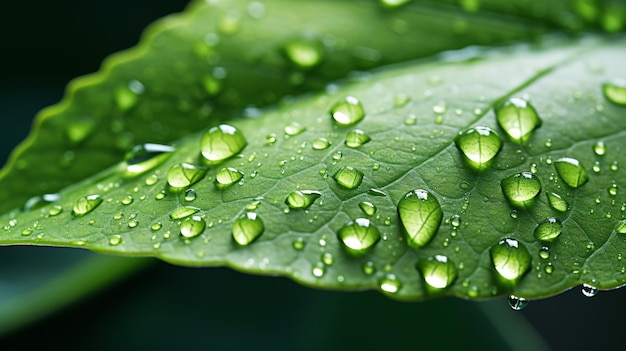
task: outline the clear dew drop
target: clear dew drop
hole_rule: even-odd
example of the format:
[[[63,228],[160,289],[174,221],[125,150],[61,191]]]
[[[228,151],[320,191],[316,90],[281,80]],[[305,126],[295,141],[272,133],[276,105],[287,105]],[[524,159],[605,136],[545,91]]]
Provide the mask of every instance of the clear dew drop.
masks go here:
[[[345,145],[351,148],[357,148],[361,146],[370,141],[371,141],[371,138],[361,130],[357,129],[356,129],[347,133],[345,141]]]
[[[389,293],[397,293],[400,288],[401,284],[400,281],[395,274],[389,273],[379,280],[379,286],[382,291]]]
[[[369,276],[373,275],[376,271],[376,270],[374,262],[370,261],[368,261],[362,264],[362,270],[364,274]]]
[[[242,132],[230,125],[223,124],[210,129],[202,136],[201,143],[201,150],[205,163],[212,165],[220,163],[229,158],[238,154],[244,149],[247,144],[247,142]]]
[[[302,237],[298,237],[298,238],[293,240],[292,242],[292,246],[295,250],[299,251],[303,250],[305,246],[305,242],[303,238]]]
[[[626,106],[626,79],[615,79],[615,80],[603,84],[602,89],[603,93],[607,100],[615,104],[619,105]]]
[[[618,193],[618,188],[617,184],[613,183],[614,184],[611,184],[607,190],[610,196],[616,196]]]
[[[331,116],[336,123],[337,124],[343,126],[347,126],[355,124],[361,121],[365,115],[364,109],[359,99],[355,97],[351,96],[347,96],[342,100],[338,102],[332,106],[330,112]]]
[[[518,98],[512,98],[501,105],[495,108],[496,117],[499,125],[505,132],[513,142],[520,144],[528,142],[533,131],[541,126],[542,122],[535,109],[528,101]]]
[[[597,288],[587,284],[583,284],[581,289],[582,293],[585,297],[593,297],[597,294],[599,290]]]
[[[508,298],[508,303],[511,309],[517,311],[521,310],[527,306],[529,302],[524,298],[518,297],[514,295],[510,295]]]
[[[307,130],[306,129],[305,127],[296,122],[293,122],[284,127],[284,131],[285,135],[290,136],[295,136],[300,134]]]
[[[404,122],[405,125],[410,126],[415,125],[417,122],[417,117],[413,114],[409,114],[409,115],[405,117]]]
[[[184,194],[184,197],[183,197],[185,201],[190,202],[194,201],[197,197],[197,194],[195,190],[193,189],[187,189]]]
[[[311,206],[315,200],[321,197],[321,192],[312,190],[297,190],[290,193],[286,199],[285,202],[290,208],[295,209],[305,209]]]
[[[110,236],[108,241],[110,246],[116,246],[122,243],[122,237],[119,235],[114,235]]]
[[[548,259],[550,256],[550,252],[548,247],[547,246],[543,246],[539,251],[539,257],[543,259]]]
[[[312,148],[315,150],[324,150],[328,148],[331,144],[326,138],[316,138],[312,143]]]
[[[599,156],[603,156],[606,155],[607,149],[607,148],[604,142],[602,141],[596,141],[598,142],[594,143],[593,148],[594,153]]]
[[[538,240],[542,242],[552,242],[560,235],[563,228],[562,222],[558,218],[550,217],[540,222],[539,222],[533,233],[534,237]]]
[[[25,203],[23,208],[25,213],[42,207],[49,204],[56,202],[61,198],[60,194],[55,193],[53,194],[46,194],[39,196],[35,196],[28,199]]]
[[[560,212],[565,212],[569,209],[569,205],[568,202],[559,195],[553,192],[550,192],[546,193],[548,200],[549,205],[554,209]]]
[[[183,206],[185,207],[180,207],[175,209],[170,213],[169,217],[173,220],[177,220],[185,218],[190,216],[200,211],[200,209],[196,207],[188,206]]]
[[[498,275],[507,281],[516,282],[530,269],[531,261],[531,257],[525,246],[516,240],[511,238],[507,238],[500,241],[490,249],[491,260]]]
[[[455,144],[463,154],[469,165],[476,170],[483,170],[487,168],[490,163],[500,150],[502,147],[502,140],[496,133],[489,128],[478,126],[461,132],[459,134],[455,139]]]
[[[121,204],[126,205],[132,204],[132,203],[134,200],[132,196],[131,195],[127,195],[121,199]]]
[[[366,201],[359,203],[359,207],[365,214],[369,216],[373,216],[376,212],[377,210],[376,206],[373,203]]]
[[[240,181],[244,176],[243,172],[231,167],[221,168],[216,174],[215,179],[215,183],[218,188],[222,189],[232,185]]]
[[[114,99],[117,107],[120,111],[124,112],[129,110],[134,107],[138,103],[140,95],[143,94],[145,89],[142,83],[136,80],[132,80],[127,86],[124,86],[117,88],[114,94]]]
[[[233,238],[239,245],[244,246],[248,245],[256,239],[263,233],[264,229],[264,225],[260,217],[254,212],[248,212],[235,221],[232,228],[232,234]]]
[[[575,188],[579,187],[584,184],[588,181],[588,176],[586,171],[584,167],[578,160],[571,158],[561,158],[554,162],[554,165],[560,178],[569,186]]]
[[[172,146],[150,143],[135,145],[125,156],[126,168],[126,176],[136,176],[144,173],[158,166],[168,159],[176,149]]]
[[[436,255],[425,259],[421,260],[416,264],[416,268],[420,271],[424,280],[428,286],[434,289],[444,289],[448,287],[457,279],[458,273],[455,265],[447,256],[441,255]]]
[[[312,268],[312,272],[313,276],[320,278],[324,276],[326,272],[326,267],[324,263],[320,261],[314,264]]]
[[[284,47],[284,52],[288,59],[296,66],[303,69],[309,69],[316,66],[322,62],[324,57],[324,48],[322,43],[317,40],[297,39],[287,43]]]
[[[523,172],[504,178],[501,182],[501,186],[504,196],[514,205],[520,207],[525,207],[527,203],[535,198],[541,192],[541,184],[537,176],[529,172]]]
[[[155,174],[149,175],[151,176],[146,177],[145,182],[146,185],[149,186],[155,185],[158,181],[159,179],[157,175]]]
[[[185,219],[180,225],[180,236],[187,238],[193,238],[203,233],[206,227],[206,223],[204,219],[200,216],[195,215]]]
[[[395,96],[394,97],[394,105],[396,108],[400,108],[405,106],[411,99],[408,95],[404,94],[399,94]]]
[[[168,171],[167,174],[167,181],[170,186],[176,188],[183,188],[193,184],[197,182],[203,178],[206,173],[206,168],[196,166],[191,164],[185,163],[174,164]]]
[[[84,197],[79,198],[76,202],[73,207],[72,214],[77,217],[84,216],[92,211],[102,203],[103,199],[98,194],[89,195]]]
[[[408,244],[415,248],[422,247],[432,239],[436,233],[441,223],[443,216],[443,212],[437,199],[432,194],[425,190],[418,189],[408,193],[402,198],[398,204],[398,212],[402,225],[407,236]]]
[[[34,231],[30,228],[25,228],[21,231],[21,235],[26,236],[28,236],[32,234],[33,232]]]
[[[151,225],[151,230],[153,231],[157,231],[161,229],[162,228],[162,224],[160,222],[156,222]]]
[[[369,219],[363,218],[357,218],[356,220],[350,221],[339,230],[337,234],[347,252],[355,256],[363,255],[369,251],[380,239],[380,234],[377,228],[371,223]]]
[[[321,260],[326,266],[330,266],[334,264],[334,257],[331,253],[327,252],[326,252],[321,255]]]
[[[623,219],[619,221],[618,222],[616,225],[614,230],[618,233],[621,234],[626,234],[626,219]]]
[[[63,211],[63,210],[62,206],[58,205],[53,205],[48,212],[48,215],[52,217],[56,216],[62,213]]]
[[[353,167],[349,166],[344,166],[337,171],[333,176],[333,179],[341,186],[347,189],[354,189],[358,187],[361,183],[364,175],[361,171]]]
[[[379,2],[382,7],[391,9],[392,8],[397,8],[401,6],[405,5],[412,1],[413,0],[379,0]]]

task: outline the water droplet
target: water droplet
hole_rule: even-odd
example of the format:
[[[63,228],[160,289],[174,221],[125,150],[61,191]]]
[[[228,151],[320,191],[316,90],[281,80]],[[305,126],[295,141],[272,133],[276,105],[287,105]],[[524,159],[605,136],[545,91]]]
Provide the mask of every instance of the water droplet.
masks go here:
[[[450,224],[453,226],[451,227],[458,228],[461,224],[461,217],[458,215],[453,215],[450,219]]]
[[[123,197],[121,201],[120,202],[124,205],[128,205],[132,203],[134,199],[133,198],[131,195],[126,195],[128,196]]]
[[[375,214],[377,210],[376,206],[370,202],[365,201],[359,203],[359,206],[362,211],[369,216],[371,216]]]
[[[200,216],[195,215],[188,218],[183,221],[180,226],[180,235],[186,238],[193,238],[199,235],[204,231],[206,227],[206,223],[204,219]]]
[[[293,122],[288,125],[284,127],[284,133],[289,136],[294,136],[298,135],[302,133],[307,129],[297,122]]]
[[[26,236],[28,236],[32,234],[33,232],[34,231],[30,228],[25,228],[21,231],[21,235]]]
[[[619,161],[613,161],[610,166],[610,170],[613,171],[617,171],[619,167],[618,162]]]
[[[404,124],[408,126],[411,125],[415,125],[417,122],[417,117],[413,114],[409,114],[404,120]]]
[[[616,196],[618,193],[618,188],[617,184],[613,183],[615,184],[611,184],[611,185],[608,189],[608,191],[609,195],[614,196]]]
[[[483,170],[487,168],[490,162],[500,150],[502,146],[502,141],[498,135],[489,128],[479,126],[471,128],[459,133],[454,142],[463,153],[471,167],[477,170]]]
[[[539,257],[543,259],[548,259],[550,256],[549,248],[547,246],[543,246],[539,251]]]
[[[369,219],[363,218],[358,218],[349,222],[338,231],[338,236],[344,245],[344,248],[351,254],[357,256],[365,254],[368,251],[380,240],[380,234],[376,227],[372,225]]]
[[[407,95],[405,94],[399,94],[394,97],[394,106],[398,108],[403,107],[412,99]]]
[[[63,208],[59,205],[54,205],[54,206],[50,208],[49,213],[48,211],[49,216],[56,216],[63,212]]]
[[[99,205],[102,203],[103,199],[98,194],[89,195],[84,197],[79,198],[76,202],[73,208],[72,213],[73,215],[78,217],[83,216],[89,213]]]
[[[139,223],[135,218],[131,218],[130,220],[129,218],[128,226],[129,228],[133,228],[137,227]]]
[[[529,302],[525,299],[514,295],[510,295],[508,299],[508,303],[511,308],[516,311],[517,311],[521,310],[527,306]]]
[[[379,281],[379,285],[381,290],[388,293],[395,293],[399,290],[400,286],[400,282],[398,278],[394,274],[388,273]]]
[[[344,166],[337,171],[333,176],[333,179],[341,186],[347,189],[354,189],[358,187],[361,183],[364,175],[361,171],[350,166]]]
[[[296,250],[300,251],[304,249],[305,245],[305,242],[303,238],[300,237],[292,241],[292,247]]]
[[[357,123],[362,120],[365,115],[365,112],[361,103],[358,98],[351,96],[347,96],[342,100],[333,105],[330,111],[331,116],[338,125],[345,126],[352,125]]]
[[[367,193],[370,195],[382,197],[386,196],[387,194],[380,190],[371,188],[372,189],[369,189]]]
[[[290,208],[295,209],[305,209],[312,205],[315,200],[321,196],[321,192],[310,190],[298,190],[290,193],[287,198],[285,202]]]
[[[35,196],[30,198],[25,202],[24,207],[24,211],[27,212],[37,209],[54,202],[58,201],[60,198],[60,194],[53,193],[55,194],[46,194],[39,196]]]
[[[626,219],[621,219],[623,220],[618,221],[614,230],[618,233],[621,234],[626,234]]]
[[[200,211],[200,209],[196,207],[188,206],[183,206],[185,207],[180,207],[173,210],[169,215],[171,219],[176,220],[188,217]]]
[[[324,48],[321,42],[317,40],[296,39],[288,43],[284,48],[285,54],[290,61],[297,66],[303,69],[309,69],[319,64],[323,60],[324,54]]]
[[[326,271],[326,267],[323,262],[317,262],[313,265],[312,269],[312,273],[314,276],[319,278],[324,276],[324,275]]]
[[[553,267],[552,263],[548,263],[544,268],[544,271],[549,274],[553,273],[554,269],[554,265]]]
[[[370,141],[371,139],[370,137],[361,130],[357,129],[356,129],[347,133],[345,141],[345,145],[346,145],[351,148],[357,148]]]
[[[611,101],[613,103],[620,105],[626,106],[626,80],[622,79],[616,79],[611,82],[605,83],[602,86],[603,93],[607,100]]]
[[[232,235],[234,239],[239,245],[244,246],[248,245],[256,239],[263,233],[264,229],[264,225],[260,217],[256,213],[252,212],[248,212],[234,222],[232,230]]]
[[[418,248],[423,246],[430,241],[437,231],[441,223],[443,216],[443,212],[436,198],[426,190],[417,189],[408,193],[402,198],[398,204],[398,211],[401,222],[407,236],[408,244],[414,248]]]
[[[363,273],[369,276],[372,275],[376,272],[376,269],[374,264],[372,261],[368,261],[364,263],[363,262],[362,269]]]
[[[114,98],[117,106],[120,111],[124,112],[129,110],[135,106],[139,100],[139,96],[143,93],[145,89],[142,83],[136,80],[132,80],[127,86],[119,87],[115,92]]]
[[[231,167],[226,168],[222,168],[216,173],[215,182],[217,187],[221,189],[229,186],[239,181],[243,178],[243,172]]]
[[[168,170],[167,175],[167,181],[170,186],[176,188],[183,188],[193,184],[197,182],[203,178],[206,172],[206,169],[202,167],[198,167],[187,163],[180,163],[174,165]]]
[[[596,155],[601,156],[605,155],[607,150],[605,143],[602,141],[597,141],[593,146],[593,150]]]
[[[599,290],[596,288],[592,286],[587,284],[583,284],[582,287],[582,294],[586,297],[593,297],[597,294]]]
[[[496,117],[499,125],[507,134],[512,141],[519,144],[526,143],[529,139],[533,130],[541,126],[542,122],[533,106],[528,101],[518,98],[512,98],[501,105],[495,108]]]
[[[441,255],[435,255],[424,260],[420,260],[416,265],[417,268],[421,273],[426,284],[432,288],[437,289],[444,289],[450,286],[457,278],[457,270],[455,265],[447,256]]]
[[[524,207],[540,193],[541,189],[541,184],[538,178],[533,174],[529,172],[523,172],[504,178],[501,182],[501,187],[506,198],[514,205],[520,207]]]
[[[548,192],[547,195],[548,201],[551,207],[556,210],[561,212],[565,212],[569,209],[569,205],[566,200],[561,197],[561,196],[557,194],[552,192]]]
[[[323,150],[328,148],[331,144],[326,138],[317,138],[319,139],[315,139],[312,143],[312,148],[315,150]]]
[[[109,243],[111,246],[115,246],[119,245],[122,241],[122,237],[119,235],[111,235],[113,236],[109,237]]]
[[[194,201],[197,197],[197,194],[195,190],[193,189],[187,189],[185,192],[184,196],[184,200],[188,202]]]
[[[166,195],[165,191],[161,191],[155,194],[155,199],[157,200],[161,200],[166,197]]]
[[[553,217],[550,217],[540,222],[535,229],[533,234],[536,239],[543,242],[551,242],[555,240],[561,233],[563,226],[561,221]]]
[[[562,158],[554,162],[554,164],[558,174],[565,183],[571,187],[576,188],[584,184],[588,181],[587,173],[584,167],[578,160],[571,158]]]
[[[492,262],[498,274],[504,279],[514,283],[518,280],[530,269],[531,257],[525,246],[514,239],[508,238],[502,240],[491,248],[490,251]]]
[[[157,222],[151,225],[151,230],[153,231],[157,231],[161,229],[162,228],[162,224],[159,222]]]
[[[328,266],[331,266],[334,262],[334,258],[332,254],[328,252],[326,252],[321,255],[321,259],[324,264]]]
[[[242,151],[247,144],[247,142],[242,133],[236,128],[229,125],[223,124],[209,129],[203,136],[201,140],[201,146],[202,154],[207,164],[218,164],[231,157],[236,155]]]
[[[172,146],[150,143],[143,144],[137,145],[130,150],[125,156],[126,166],[126,176],[136,176],[144,173],[156,167],[161,164],[170,157],[175,150]]]

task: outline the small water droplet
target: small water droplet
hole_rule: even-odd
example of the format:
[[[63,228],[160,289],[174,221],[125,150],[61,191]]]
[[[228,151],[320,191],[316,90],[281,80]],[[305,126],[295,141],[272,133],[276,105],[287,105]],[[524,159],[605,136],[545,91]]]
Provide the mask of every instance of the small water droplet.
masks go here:
[[[614,230],[618,233],[621,234],[626,234],[626,219],[621,219],[623,220],[618,221]]]
[[[359,203],[359,206],[362,211],[369,216],[371,216],[375,214],[377,210],[376,206],[373,203],[365,201]]]
[[[130,220],[129,218],[128,226],[129,228],[133,228],[137,227],[139,223],[135,218],[131,218]]]
[[[324,48],[322,43],[318,40],[302,39],[297,39],[290,42],[284,46],[284,52],[288,59],[299,68],[305,69],[309,69],[316,66],[321,63],[324,57]]]
[[[157,175],[155,174],[153,174],[149,176],[145,179],[145,184],[149,186],[151,186],[157,183],[159,179]]]
[[[584,184],[588,181],[587,173],[584,167],[578,160],[571,158],[561,158],[554,162],[555,167],[559,176],[565,183],[571,187],[576,188]]]
[[[155,199],[157,200],[161,200],[165,198],[166,196],[166,195],[165,191],[161,191],[155,194]]]
[[[549,217],[539,223],[535,229],[533,234],[536,239],[543,242],[551,242],[555,240],[561,233],[563,226],[561,221],[553,217]]]
[[[364,274],[369,276],[374,274],[376,271],[376,269],[373,261],[368,261],[362,264],[362,270]]]
[[[491,259],[497,273],[504,279],[513,283],[520,279],[530,269],[531,257],[525,246],[514,239],[508,238],[500,241],[490,249]]]
[[[356,129],[347,133],[345,141],[345,145],[351,148],[357,148],[370,141],[371,139],[370,137],[361,130],[357,129]]]
[[[541,192],[541,184],[537,176],[529,172],[523,172],[504,178],[501,182],[501,187],[504,195],[512,204],[518,207],[525,207]]]
[[[211,165],[220,163],[229,158],[238,154],[244,149],[247,144],[247,142],[241,131],[230,125],[222,124],[208,130],[203,136],[201,140],[201,149],[204,162]]]
[[[406,4],[412,1],[413,0],[379,0],[379,2],[382,7],[391,9],[392,8],[397,8]]]
[[[176,149],[172,146],[150,143],[137,145],[130,150],[125,156],[126,168],[126,176],[132,177],[142,174],[158,166],[168,159]]]
[[[338,236],[348,253],[357,256],[367,253],[380,239],[380,234],[376,227],[372,225],[369,219],[363,218],[358,218],[345,224],[338,232]]]
[[[32,234],[33,232],[34,231],[30,228],[25,228],[21,231],[21,235],[26,236],[28,236]]]
[[[183,206],[185,207],[180,207],[173,210],[169,215],[172,220],[176,220],[185,218],[190,216],[200,211],[200,209],[196,207],[188,206]]]
[[[312,205],[315,200],[321,197],[321,192],[312,190],[298,190],[290,193],[285,201],[288,206],[293,209],[305,209]]]
[[[585,297],[593,297],[597,294],[599,290],[596,288],[592,286],[587,284],[583,284],[581,289],[582,293]]]
[[[109,237],[109,245],[114,246],[116,246],[122,243],[122,237],[119,235],[113,235]]]
[[[188,202],[194,201],[197,197],[197,194],[195,190],[193,189],[187,189],[185,192],[184,196],[184,200]]]
[[[321,255],[321,259],[324,264],[328,266],[329,266],[333,265],[334,261],[334,258],[332,254],[328,252],[326,252]]]
[[[495,108],[496,117],[499,125],[507,134],[513,142],[520,144],[528,142],[533,131],[541,126],[542,122],[533,106],[528,101],[518,98],[512,98],[501,105]]]
[[[561,212],[565,212],[569,209],[569,205],[565,199],[564,199],[559,195],[553,192],[550,192],[546,193],[550,206],[554,209]]]
[[[432,194],[425,190],[418,189],[408,193],[402,198],[398,204],[398,209],[399,217],[408,239],[408,244],[415,248],[421,247],[430,241],[437,231],[441,223],[443,216],[443,212],[436,198]]]
[[[379,189],[375,189],[371,188],[372,189],[369,189],[367,193],[370,195],[382,197],[386,196],[387,194],[380,190]]]
[[[400,108],[403,107],[411,100],[409,96],[405,94],[399,94],[394,97],[394,105],[396,108]]]
[[[191,164],[185,163],[174,164],[168,171],[167,174],[167,181],[170,186],[176,188],[183,188],[193,184],[197,182],[203,178],[206,173],[206,168],[196,166]]]
[[[315,139],[312,143],[312,148],[315,150],[324,150],[328,148],[331,144],[326,138],[317,138],[319,139]]]
[[[114,96],[115,101],[117,106],[120,111],[124,112],[129,110],[135,106],[139,100],[139,96],[144,93],[145,88],[143,84],[136,80],[132,80],[127,86],[123,86],[116,89]]]
[[[200,216],[195,215],[185,219],[180,225],[180,235],[186,238],[193,238],[203,233],[206,227],[206,223],[204,219]]]
[[[539,251],[539,257],[543,259],[548,259],[550,256],[549,248],[547,246],[543,246]]]
[[[330,111],[331,116],[338,125],[345,126],[352,125],[357,123],[362,120],[365,115],[365,112],[361,103],[356,97],[351,96],[347,96],[342,100],[333,105]]]
[[[248,212],[235,221],[232,228],[232,235],[234,239],[239,245],[244,246],[248,245],[256,239],[263,233],[264,229],[264,225],[260,217],[254,212]]]
[[[243,172],[231,167],[226,168],[222,168],[216,173],[215,180],[216,186],[221,189],[225,188],[235,183],[240,181],[243,177]]]
[[[128,196],[123,197],[121,201],[120,201],[123,205],[127,205],[131,204],[134,200],[132,196],[130,195],[126,195]]]
[[[160,222],[156,222],[151,225],[151,230],[153,231],[157,231],[161,229],[162,228],[162,224]]]
[[[326,271],[326,267],[323,262],[320,261],[315,263],[312,268],[312,273],[314,276],[319,278],[324,276],[324,275]]]
[[[487,168],[490,162],[500,150],[502,146],[502,141],[498,135],[489,128],[478,126],[477,127],[471,128],[459,133],[459,134],[455,139],[455,144],[463,153],[470,166],[477,170],[483,170]]]
[[[593,150],[596,155],[601,156],[605,155],[607,151],[607,149],[605,143],[602,141],[597,141],[593,146]]]
[[[521,310],[527,306],[529,302],[525,299],[514,295],[510,295],[508,299],[508,303],[512,310],[518,311]]]
[[[361,171],[350,166],[344,166],[337,171],[333,176],[333,179],[341,186],[347,189],[354,189],[358,187],[361,183],[364,175]]]
[[[613,161],[610,166],[610,170],[613,171],[617,171],[619,168],[618,161]]]
[[[58,205],[53,205],[48,212],[48,215],[53,217],[59,215],[63,210],[62,206]]]
[[[441,255],[436,255],[417,262],[416,267],[420,272],[422,274],[423,278],[427,285],[434,289],[444,289],[450,286],[456,279],[458,275],[456,266],[447,256]]]
[[[284,133],[288,136],[294,136],[298,135],[302,133],[307,129],[297,122],[293,122],[284,127]]]
[[[626,106],[626,79],[616,79],[615,80],[603,84],[602,87],[603,92],[606,99],[613,103],[624,106]]]
[[[417,117],[413,114],[409,114],[411,115],[406,116],[404,120],[404,124],[408,126],[413,125],[415,125],[417,122]]]
[[[89,195],[84,197],[79,198],[76,202],[73,208],[72,213],[73,215],[78,217],[83,216],[89,213],[102,203],[103,199],[98,194]]]
[[[379,286],[382,291],[389,293],[396,293],[399,289],[401,284],[400,283],[399,279],[394,274],[390,273],[387,273],[379,282]]]
[[[303,238],[300,237],[292,241],[292,246],[295,250],[299,251],[303,250],[305,246],[305,242]]]

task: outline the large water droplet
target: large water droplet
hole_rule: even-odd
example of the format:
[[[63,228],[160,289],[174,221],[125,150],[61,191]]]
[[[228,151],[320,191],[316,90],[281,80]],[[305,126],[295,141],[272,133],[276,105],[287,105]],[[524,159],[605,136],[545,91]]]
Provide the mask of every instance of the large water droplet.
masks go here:
[[[528,101],[518,98],[512,98],[494,109],[496,114],[498,125],[505,131],[512,141],[519,144],[526,143],[529,139],[533,130],[541,126],[542,122],[533,106]]]
[[[307,190],[298,190],[290,193],[287,198],[285,202],[290,208],[297,209],[305,209],[312,205],[315,200],[321,196],[321,194],[319,191]]]
[[[103,199],[98,194],[89,195],[84,197],[79,198],[76,202],[73,208],[72,213],[73,215],[78,217],[83,216],[89,213],[102,203]]]
[[[541,192],[541,184],[538,178],[533,174],[529,172],[523,172],[504,178],[501,182],[501,188],[506,198],[514,205],[520,207],[525,207]]]
[[[554,165],[559,175],[564,182],[571,187],[576,188],[582,185],[588,181],[588,176],[586,171],[584,167],[578,160],[571,158],[562,158],[554,162]]]
[[[529,302],[525,299],[514,295],[510,295],[508,299],[508,303],[512,310],[518,311],[521,310],[527,306]]]
[[[382,7],[389,8],[396,8],[404,5],[412,1],[413,0],[379,0],[379,2]]]
[[[369,216],[371,216],[375,214],[377,210],[376,206],[373,203],[365,201],[359,203],[359,206],[362,211]]]
[[[346,166],[339,169],[333,176],[336,182],[341,186],[348,189],[353,189],[358,187],[361,183],[364,175],[361,171],[350,166]]]
[[[217,164],[241,152],[247,144],[247,142],[242,133],[235,127],[223,124],[209,129],[203,136],[201,140],[201,146],[202,154],[207,164]]]
[[[317,138],[319,139],[315,139],[312,143],[312,148],[315,150],[324,150],[328,148],[331,144],[326,138]]]
[[[308,69],[318,65],[323,60],[324,50],[322,43],[316,40],[296,39],[285,45],[284,51],[288,59],[299,68]]]
[[[167,181],[170,186],[176,188],[183,188],[193,184],[197,182],[203,178],[206,172],[206,169],[202,167],[198,167],[190,164],[184,163],[179,163],[181,164],[176,164],[171,167],[170,168],[167,173]]]
[[[163,163],[166,159],[170,157],[175,148],[171,146],[151,143],[147,143],[133,147],[130,152],[127,153],[125,158],[126,164],[126,176],[134,176],[142,174],[154,168]]]
[[[551,217],[540,222],[535,229],[533,234],[536,239],[543,242],[551,242],[555,240],[561,233],[563,226],[561,221],[555,218]]]
[[[293,122],[284,127],[284,133],[288,136],[295,136],[300,134],[304,132],[306,129],[305,127],[296,122]]]
[[[597,288],[587,284],[583,284],[582,288],[581,290],[583,295],[587,297],[593,297],[597,294],[599,290]]]
[[[408,193],[402,198],[398,204],[398,212],[403,227],[407,235],[408,243],[411,246],[417,248],[421,247],[428,243],[436,233],[441,223],[443,216],[443,212],[436,198],[426,190],[417,189]]]
[[[109,237],[109,244],[112,246],[116,246],[122,243],[122,237],[119,235],[111,235],[113,236]]]
[[[370,137],[361,130],[357,129],[356,129],[347,133],[345,141],[345,145],[346,145],[351,148],[357,148],[370,141],[371,139]]]
[[[569,205],[566,200],[561,197],[561,196],[557,194],[552,192],[548,192],[547,195],[548,201],[551,207],[556,210],[561,212],[565,212],[569,209]]]
[[[597,141],[593,146],[594,153],[599,156],[603,156],[606,155],[607,149],[606,145],[605,144],[603,141]]]
[[[25,212],[31,211],[42,207],[48,204],[58,201],[60,198],[60,194],[55,193],[53,194],[46,194],[39,196],[35,196],[30,198],[25,202],[24,207]]]
[[[239,245],[244,246],[248,245],[256,239],[263,233],[264,229],[264,225],[260,217],[254,212],[248,212],[234,222],[232,230],[232,235],[234,239]]]
[[[190,216],[200,211],[200,209],[196,207],[188,206],[183,206],[185,207],[180,207],[173,210],[170,214],[170,218],[174,220],[182,219]]]
[[[188,218],[183,221],[180,226],[180,235],[186,238],[193,238],[199,235],[204,231],[206,227],[206,222],[201,216],[197,216],[193,216]]]
[[[613,103],[620,105],[626,106],[626,80],[622,79],[616,79],[611,82],[605,83],[602,86],[603,93],[606,98]]]
[[[333,105],[330,111],[331,116],[338,125],[346,126],[355,124],[362,120],[365,115],[365,112],[361,103],[358,98],[351,96],[347,96],[342,100]]]
[[[379,281],[379,285],[381,290],[388,293],[395,293],[399,290],[400,286],[400,280],[394,274],[390,273],[388,273]]]
[[[217,187],[221,189],[229,186],[239,181],[244,177],[243,172],[231,167],[226,168],[222,168],[216,173],[215,182]]]
[[[434,289],[444,289],[450,286],[456,279],[458,275],[456,266],[447,256],[441,255],[436,255],[419,261],[416,265],[417,269],[421,272],[423,278],[427,285]]]
[[[517,281],[530,269],[531,261],[531,257],[525,246],[514,239],[509,238],[501,240],[498,244],[493,246],[490,250],[491,259],[496,271],[504,280],[515,283]]]
[[[456,145],[463,153],[470,166],[477,170],[483,170],[487,168],[491,161],[501,149],[502,145],[502,141],[498,135],[489,128],[478,126],[459,133],[455,140]]]
[[[358,218],[349,222],[338,231],[338,236],[344,245],[344,248],[351,254],[357,256],[367,253],[380,239],[380,234],[376,227],[371,223],[369,219],[363,218]]]

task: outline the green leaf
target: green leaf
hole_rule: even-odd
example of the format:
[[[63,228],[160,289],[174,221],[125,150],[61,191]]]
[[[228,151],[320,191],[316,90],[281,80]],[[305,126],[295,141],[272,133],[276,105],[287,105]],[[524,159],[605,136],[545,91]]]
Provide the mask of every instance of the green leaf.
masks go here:
[[[620,152],[624,107],[606,100],[602,93],[602,84],[626,74],[623,67],[613,64],[624,60],[623,40],[608,42],[586,40],[571,44],[548,42],[552,49],[533,50],[523,47],[478,52],[468,59],[466,52],[448,56],[446,61],[407,65],[366,76],[341,88],[264,112],[262,117],[232,121],[248,142],[241,154],[215,165],[203,166],[201,151],[209,152],[200,132],[175,143],[176,151],[153,169],[129,179],[124,163],[61,192],[61,200],[30,212],[6,214],[0,221],[5,227],[0,243],[75,246],[111,253],[155,256],[174,263],[197,266],[226,265],[249,272],[286,275],[305,284],[325,288],[348,289],[378,288],[399,299],[419,299],[434,295],[454,295],[477,299],[506,293],[533,299],[553,295],[583,282],[604,290],[626,284],[621,255],[626,247],[621,222],[625,214],[618,196],[626,157]],[[479,125],[495,131],[502,137],[502,147],[486,169],[474,169],[464,158],[455,141],[458,133]],[[411,192],[427,194],[441,206],[440,211],[431,204],[406,208],[417,216],[441,212],[442,223],[429,217],[426,223],[435,230],[434,238],[407,243],[413,230],[399,219],[398,204]],[[495,119],[511,110],[505,101],[531,101],[529,106],[514,102],[525,113],[537,113],[542,123],[521,139],[514,139],[509,124]],[[381,235],[379,241],[371,231],[363,231],[371,248],[356,252],[342,246],[338,234],[345,225],[362,217]],[[358,97],[366,114],[362,121],[347,127],[337,125],[329,113],[347,96]],[[561,158],[574,158],[587,169],[588,181],[573,188],[554,165]],[[562,222],[562,233],[550,243],[538,241],[534,235],[537,225],[552,216]],[[181,163],[197,164],[198,172],[187,167],[185,173],[193,184],[177,190],[166,185],[171,168]],[[322,194],[309,203],[293,201],[308,208],[291,208],[284,202],[296,190],[313,190]],[[217,173],[228,166],[243,173],[243,179],[227,187],[215,185]],[[357,127],[372,139],[357,148],[344,145],[345,137]],[[565,212],[550,207],[548,193],[556,193],[570,205]],[[502,180],[526,172],[513,191]],[[533,199],[532,186],[523,179],[537,179],[541,185],[539,196]],[[321,137],[331,143],[325,150],[311,147]],[[360,203],[369,201],[377,210],[370,217]],[[603,141],[606,151],[600,156],[593,144]],[[302,127],[299,133],[284,133],[296,123]],[[102,201],[89,202],[83,198],[97,193]],[[246,239],[234,242],[233,230]],[[186,205],[190,211],[186,217],[178,212]],[[237,153],[242,143],[228,144]],[[53,206],[61,206],[62,212],[52,215]],[[366,221],[355,222],[365,228]]]
[[[386,11],[375,1],[293,1],[267,0],[260,7],[243,0],[212,3],[197,0],[183,14],[167,17],[148,28],[139,46],[110,57],[98,73],[74,80],[69,86],[64,101],[39,113],[32,134],[16,151],[0,175],[0,213],[19,206],[31,196],[54,192],[105,169],[117,162],[131,146],[146,142],[170,142],[219,121],[243,114],[242,110],[253,106],[260,107],[275,103],[289,95],[322,89],[329,81],[345,77],[351,72],[427,56],[446,50],[462,48],[468,45],[498,43],[531,37],[545,30],[540,21],[532,23],[520,16],[513,19],[461,11],[458,7],[430,2],[414,2],[398,11]],[[38,168],[42,160],[57,167]],[[437,39],[431,40],[434,32]]]

